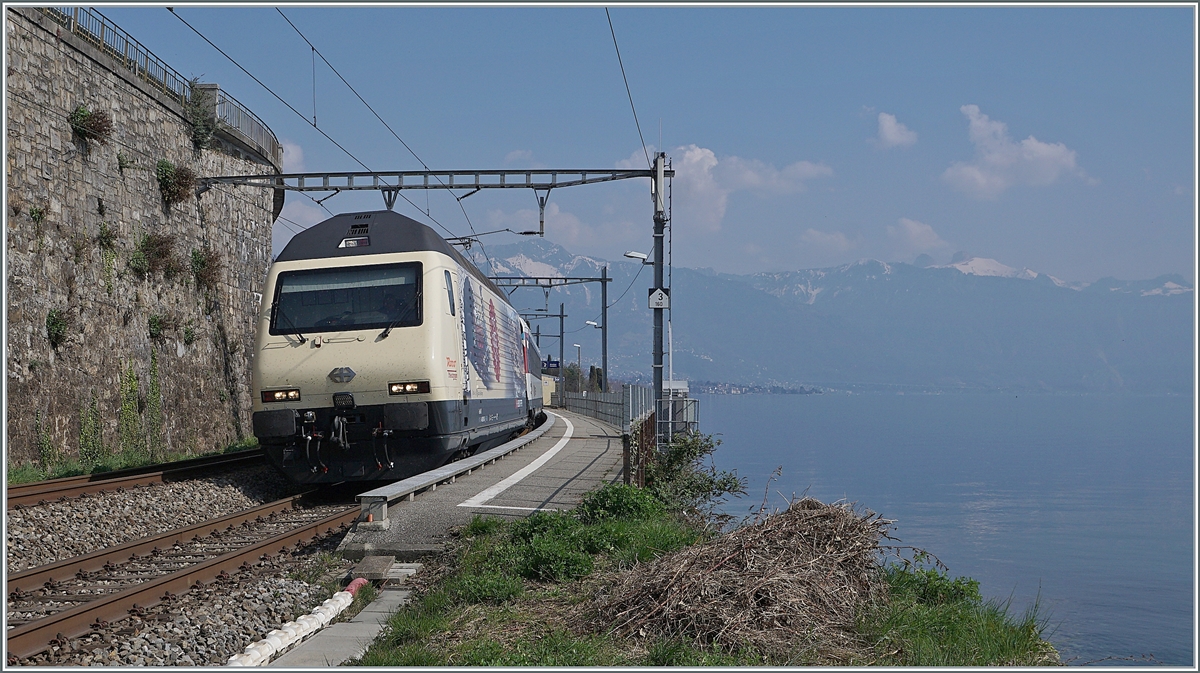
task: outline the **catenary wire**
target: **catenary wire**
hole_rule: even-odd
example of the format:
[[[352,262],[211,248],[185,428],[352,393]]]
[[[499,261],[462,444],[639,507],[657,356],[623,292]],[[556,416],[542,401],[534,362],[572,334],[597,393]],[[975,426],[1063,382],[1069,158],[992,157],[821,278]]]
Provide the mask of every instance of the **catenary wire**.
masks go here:
[[[625,72],[613,26],[608,8],[606,6],[605,11],[617,56],[622,75],[638,132],[648,166],[652,167],[642,133],[633,101],[631,92]]]
[[[310,125],[322,135],[345,153],[367,171],[372,170],[352,153],[335,140],[313,122],[309,122],[305,116],[256,77],[193,26],[175,12],[173,7],[166,8],[186,26],[262,87],[294,113]],[[453,235],[452,231],[431,215],[425,214],[428,218],[448,233]],[[420,213],[420,208],[402,193],[397,193]]]
[[[421,165],[425,171],[430,171],[429,167],[415,152],[341,74],[290,19],[277,7],[277,12],[310,47],[313,53],[318,56],[384,126]],[[473,224],[460,199],[456,200],[473,234],[477,236]],[[494,272],[494,265],[481,241],[480,246],[490,269]],[[450,192],[449,186],[444,183],[439,176],[434,175],[436,180]],[[314,121],[315,119],[315,69],[314,71]],[[428,209],[424,213],[429,216]]]

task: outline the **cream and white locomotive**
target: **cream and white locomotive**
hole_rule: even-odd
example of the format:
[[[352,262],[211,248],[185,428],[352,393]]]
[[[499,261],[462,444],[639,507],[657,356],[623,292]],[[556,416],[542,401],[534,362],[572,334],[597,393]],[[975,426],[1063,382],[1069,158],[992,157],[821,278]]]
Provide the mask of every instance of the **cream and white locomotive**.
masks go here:
[[[528,328],[502,292],[449,243],[424,224],[390,211],[339,214],[294,236],[269,269],[259,315],[252,376],[254,433],[271,461],[292,481],[304,483],[399,479],[437,467],[454,458],[499,444],[536,422],[542,407],[540,357]]]

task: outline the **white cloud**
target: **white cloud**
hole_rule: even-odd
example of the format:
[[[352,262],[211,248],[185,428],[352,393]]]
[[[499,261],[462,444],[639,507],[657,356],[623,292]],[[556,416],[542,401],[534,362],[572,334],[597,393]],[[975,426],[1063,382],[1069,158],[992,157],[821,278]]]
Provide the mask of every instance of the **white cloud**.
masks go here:
[[[533,155],[532,151],[528,150],[513,150],[506,155],[504,159],[504,164],[506,165],[517,162],[528,162],[532,161]]]
[[[800,161],[779,169],[762,161],[731,156],[719,159],[712,150],[691,144],[676,149],[672,157],[675,174],[673,188],[675,192],[676,220],[687,225],[696,225],[707,231],[718,231],[726,211],[730,193],[741,190],[775,194],[785,194],[805,191],[807,180],[833,175],[833,170],[828,166],[807,161]],[[621,167],[640,167],[646,162],[643,154],[636,152],[628,159],[617,163]]]
[[[978,198],[993,199],[1015,184],[1042,186],[1054,183],[1063,173],[1084,175],[1076,165],[1076,153],[1061,143],[1044,143],[1031,136],[1017,143],[1008,136],[1006,123],[991,120],[974,105],[964,105],[959,109],[969,118],[969,138],[976,148],[976,157],[973,163],[955,162],[943,174],[943,178],[954,187]]]
[[[900,251],[904,253],[915,253],[935,251],[947,249],[951,246],[937,234],[930,225],[906,218],[900,218],[897,225],[887,225],[887,232],[890,238],[896,242]]]
[[[917,134],[909,129],[902,123],[898,121],[894,115],[881,112],[878,116],[878,137],[875,143],[879,148],[906,147],[914,145],[917,140]]]
[[[726,210],[730,190],[718,184],[712,172],[719,162],[711,150],[693,145],[679,148],[673,162],[675,173],[673,183],[674,199],[679,207],[681,218],[675,218],[686,224],[694,224],[707,231],[718,231]]]
[[[721,183],[731,191],[741,189],[780,193],[803,192],[806,188],[804,181],[815,178],[831,176],[833,172],[831,168],[825,165],[804,161],[797,162],[787,166],[781,170],[757,160],[748,160],[732,156],[718,163],[717,176]]]
[[[859,241],[850,239],[843,232],[824,232],[810,228],[800,235],[800,241],[819,247],[838,252],[844,252],[857,247]]]
[[[303,150],[299,145],[286,140],[279,140],[284,150],[282,171],[285,173],[298,173],[305,172],[304,155]]]
[[[274,222],[272,234],[272,254],[276,256],[297,232],[327,219],[329,215],[322,209],[306,201],[299,201],[298,194],[293,193],[286,201],[278,219]]]

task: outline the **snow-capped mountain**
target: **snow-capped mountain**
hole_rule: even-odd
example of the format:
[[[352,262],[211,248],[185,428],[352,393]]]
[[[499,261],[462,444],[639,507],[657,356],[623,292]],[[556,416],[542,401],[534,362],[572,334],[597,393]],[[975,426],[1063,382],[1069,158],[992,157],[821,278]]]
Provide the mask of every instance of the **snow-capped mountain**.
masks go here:
[[[671,301],[673,367],[677,378],[787,386],[916,386],[946,389],[1016,389],[1093,391],[1189,392],[1192,386],[1193,287],[1174,274],[1140,282],[1103,279],[1091,284],[1067,283],[1030,269],[1017,269],[987,258],[972,257],[948,265],[924,267],[868,259],[831,268],[735,275],[675,267]],[[524,239],[511,244],[487,246],[492,272],[478,247],[470,251],[486,274],[593,277],[609,266],[609,359],[613,377],[650,376],[652,320],[646,301],[651,275],[640,264],[575,255],[544,239]],[[566,307],[564,359],[600,364],[600,332],[584,324],[601,316],[599,284],[589,283],[550,291],[518,290],[511,296],[515,306],[530,312],[556,313],[560,302]],[[532,320],[541,333],[543,353],[559,358],[558,320]]]

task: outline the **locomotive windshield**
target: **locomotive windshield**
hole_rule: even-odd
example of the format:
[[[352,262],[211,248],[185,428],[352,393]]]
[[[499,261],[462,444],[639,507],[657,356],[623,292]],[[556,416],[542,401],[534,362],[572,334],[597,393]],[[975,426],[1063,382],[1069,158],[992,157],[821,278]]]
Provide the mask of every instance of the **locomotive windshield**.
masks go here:
[[[271,317],[270,335],[297,334],[366,329],[381,329],[419,325],[423,322],[420,291],[421,267],[419,263],[398,264],[331,268],[284,272],[279,274],[276,285],[276,294]]]

